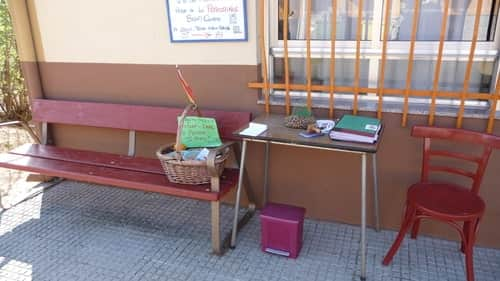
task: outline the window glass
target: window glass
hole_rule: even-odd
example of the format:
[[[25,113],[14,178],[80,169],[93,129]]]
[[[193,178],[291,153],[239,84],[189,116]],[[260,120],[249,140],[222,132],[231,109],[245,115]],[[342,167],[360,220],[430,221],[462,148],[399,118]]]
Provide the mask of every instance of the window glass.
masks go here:
[[[279,40],[283,40],[283,1],[289,1],[288,26],[288,40],[305,40],[306,36],[307,16],[307,1],[299,0],[279,0],[278,21],[279,25],[278,30],[278,36]],[[358,0],[339,0],[337,6],[337,17],[336,19],[337,27],[336,40],[356,40],[357,24],[358,4]],[[331,36],[331,14],[332,10],[331,1],[311,1],[312,6],[311,11],[311,40],[330,40]],[[362,33],[361,40],[371,40],[371,31],[373,24],[373,10],[374,0],[365,0],[363,6]]]
[[[462,91],[467,61],[442,61],[438,90],[443,91]],[[472,64],[472,68],[469,88],[469,92],[481,92],[486,93],[490,92],[491,85],[494,66],[494,62],[490,61],[477,61]],[[433,86],[434,72],[436,62],[432,60],[415,60],[413,66],[413,71],[411,88],[419,90],[431,90]],[[391,59],[386,61],[386,73],[385,77],[384,88],[406,89],[406,78],[407,60],[403,59]],[[347,59],[337,58],[335,65],[335,85],[340,86],[346,86],[350,87],[354,85],[354,59]],[[329,59],[312,58],[311,61],[311,68],[312,70],[311,81],[313,85],[329,85],[330,76],[329,71]],[[306,67],[304,58],[289,58],[289,75],[291,84],[307,84]],[[360,62],[360,87],[369,87],[369,59],[362,59]],[[284,67],[282,58],[274,58],[274,83],[284,83]],[[372,86],[378,81],[370,81]]]
[[[335,62],[335,80],[337,86],[347,86],[352,87],[354,84],[355,59],[348,59],[338,58]],[[329,85],[330,77],[330,59],[314,58],[311,61],[311,68],[312,70],[311,81],[313,85]],[[306,58],[289,58],[289,77],[291,84],[307,84],[306,67]],[[274,83],[284,83],[284,62],[283,58],[274,58]],[[369,59],[360,59],[360,87],[367,87],[369,74],[368,72],[369,66]]]
[[[450,41],[468,41],[472,40],[476,10],[478,0],[450,0],[447,25],[447,29],[445,35],[445,40]],[[427,0],[425,1],[420,1],[420,14],[418,23],[417,40],[422,41],[439,41],[444,8],[444,0]],[[414,4],[416,0],[393,0],[391,10],[389,40],[410,40],[414,13]],[[489,0],[484,0],[482,4],[478,34],[478,41],[493,40],[496,18],[495,1]]]
[[[467,61],[442,61],[440,75],[438,91],[462,91]],[[494,63],[490,61],[478,61],[473,62],[469,87],[469,92],[482,92],[486,93],[490,92],[490,88],[492,81]],[[432,90],[433,84],[436,61],[432,60],[415,60],[413,66],[412,79],[411,88],[419,90]],[[386,88],[406,89],[406,71],[400,71],[407,69],[408,60],[400,60],[392,59],[386,61],[386,72],[384,86]]]
[[[398,41],[410,40],[415,1],[419,3],[420,14],[416,39],[422,42],[417,43],[410,88],[416,90],[432,90],[437,59],[436,52],[439,39],[445,0],[392,0],[390,21],[389,40]],[[449,43],[445,45],[438,86],[438,91],[462,92],[470,45],[468,41],[472,40],[476,10],[478,0],[449,0],[448,22],[445,37],[447,41],[461,41],[466,43]],[[468,93],[490,93],[495,86],[495,77],[498,64],[498,42],[494,42],[500,0],[482,0],[478,36],[478,41],[491,41],[477,45],[473,60]],[[387,45],[388,49],[385,65],[385,78],[384,89],[405,89],[408,66],[407,54],[409,50],[407,43],[401,44],[394,42]],[[377,88],[381,68],[380,41],[370,45],[365,42],[361,47],[359,87]],[[353,42],[337,44],[335,60],[335,86],[353,87],[355,83],[354,79],[355,61],[353,52],[355,48]],[[336,40],[356,41],[356,30],[358,6],[359,0],[337,0],[337,31]],[[378,35],[383,33],[383,17],[385,8],[381,0],[365,0],[362,21],[362,40],[377,40]],[[312,1],[311,40],[330,40],[331,28],[331,1]],[[329,85],[330,77],[329,44],[316,42],[312,50],[311,69],[311,81],[313,85]],[[283,10],[284,1],[289,3],[289,22],[288,39],[305,41],[306,13],[306,0],[278,0],[279,11]],[[304,45],[294,41],[288,53],[290,84],[307,85],[307,71]],[[272,57],[271,77],[274,83],[284,83],[284,53],[282,45],[278,42],[271,51]],[[275,17],[274,28],[278,27],[278,39],[283,40],[282,12]],[[411,95],[411,103],[418,99],[429,101],[431,95],[424,97]],[[394,100],[400,98],[394,95],[384,95],[384,100]],[[476,103],[477,99],[466,96],[467,102]],[[441,101],[450,102],[461,101],[458,99],[440,99]],[[376,95],[368,93],[367,100]],[[301,95],[304,91],[297,91],[296,95]],[[458,52],[462,47],[465,52]],[[318,96],[322,93],[314,93]]]

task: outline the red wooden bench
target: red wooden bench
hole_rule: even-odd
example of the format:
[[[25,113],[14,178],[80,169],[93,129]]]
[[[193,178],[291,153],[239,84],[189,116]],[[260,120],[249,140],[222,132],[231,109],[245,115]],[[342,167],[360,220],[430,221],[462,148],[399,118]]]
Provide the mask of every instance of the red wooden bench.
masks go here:
[[[0,155],[0,167],[22,170],[50,176],[138,190],[201,200],[211,201],[212,250],[217,254],[222,254],[220,234],[220,199],[238,183],[239,169],[226,169],[221,177],[214,175],[210,184],[198,186],[177,184],[168,181],[161,166],[159,160],[134,156],[135,152],[135,132],[139,131],[176,134],[177,128],[177,117],[181,114],[183,109],[149,106],[83,102],[38,99],[33,102],[33,120],[42,124],[41,144],[26,144],[11,151]],[[128,155],[120,155],[100,152],[79,150],[59,147],[47,144],[47,123],[68,124],[129,130],[129,148]],[[222,139],[233,139],[232,132],[248,123],[251,119],[251,114],[247,112],[202,111],[203,116],[216,118]],[[227,143],[220,149],[226,149],[234,143]]]

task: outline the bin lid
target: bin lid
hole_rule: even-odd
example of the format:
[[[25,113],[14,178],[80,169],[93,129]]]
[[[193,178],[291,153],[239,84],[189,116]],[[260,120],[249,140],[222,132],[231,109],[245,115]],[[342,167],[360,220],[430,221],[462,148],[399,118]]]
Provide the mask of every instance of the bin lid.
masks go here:
[[[273,217],[276,218],[293,221],[299,221],[303,220],[306,209],[302,207],[299,207],[290,205],[275,203],[267,203],[265,207],[261,210],[261,216]]]

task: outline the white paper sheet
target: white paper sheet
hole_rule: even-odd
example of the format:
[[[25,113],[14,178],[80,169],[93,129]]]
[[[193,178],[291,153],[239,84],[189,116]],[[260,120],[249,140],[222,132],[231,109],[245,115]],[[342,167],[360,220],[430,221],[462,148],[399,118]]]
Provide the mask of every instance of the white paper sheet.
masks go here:
[[[264,132],[268,129],[268,126],[265,124],[250,122],[249,125],[249,127],[241,131],[239,134],[243,135],[252,136],[257,136]]]

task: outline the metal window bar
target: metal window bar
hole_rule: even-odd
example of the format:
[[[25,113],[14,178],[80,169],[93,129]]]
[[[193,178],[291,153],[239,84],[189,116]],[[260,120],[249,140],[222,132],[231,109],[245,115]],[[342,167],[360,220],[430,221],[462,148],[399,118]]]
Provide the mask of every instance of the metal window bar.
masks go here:
[[[392,0],[385,0],[386,8],[385,6],[384,25],[384,29],[382,41],[382,50],[381,65],[379,78],[378,85],[378,89],[377,93],[378,97],[377,114],[377,118],[381,119],[382,117],[383,100],[383,96],[385,77],[385,68],[386,62],[387,46],[388,36],[390,28],[390,24],[391,4]]]
[[[329,98],[329,118],[333,120],[334,114],[334,106],[335,76],[335,57],[336,35],[336,31],[337,25],[336,27],[337,11],[337,0],[332,0],[332,5],[331,28],[331,38],[330,55],[331,53],[330,65]]]
[[[465,100],[467,96],[472,68],[473,59],[477,41],[479,26],[480,20],[480,16],[482,5],[482,0],[477,0],[473,36],[470,49],[468,63],[467,63],[463,86],[463,91],[460,97],[460,106],[457,118],[456,128],[461,128],[462,126],[463,117],[465,106]]]
[[[500,75],[497,75],[496,85],[495,88],[495,92],[492,96],[491,103],[490,101],[491,106],[489,116],[488,118],[487,133],[491,133],[493,132],[494,120],[496,112],[498,100],[500,99]]]
[[[378,100],[377,116],[381,119],[383,100],[383,96],[403,95],[404,99],[402,125],[405,126],[407,121],[409,97],[427,97],[431,99],[428,118],[430,126],[434,123],[437,98],[450,98],[460,100],[460,105],[456,125],[459,129],[462,125],[466,100],[471,99],[487,100],[490,104],[490,110],[488,119],[487,132],[491,133],[493,129],[498,101],[500,100],[500,74],[497,79],[494,93],[487,93],[469,92],[469,87],[472,69],[477,42],[481,10],[483,1],[478,0],[475,13],[473,34],[468,57],[462,91],[439,91],[440,69],[442,64],[449,5],[450,0],[444,0],[444,6],[443,19],[441,24],[440,39],[432,90],[417,90],[411,88],[411,82],[415,49],[415,44],[418,27],[418,19],[420,12],[420,5],[421,1],[417,0],[415,2],[406,79],[406,85],[404,89],[384,88],[385,68],[387,49],[388,34],[390,27],[391,0],[386,0],[384,19],[385,25],[382,40],[382,58],[377,88],[369,87],[360,87],[359,83],[360,59],[362,24],[363,0],[358,1],[358,11],[356,40],[355,71],[354,83],[353,87],[345,86],[336,86],[335,81],[335,62],[336,26],[337,0],[332,0],[332,15],[330,49],[330,74],[329,85],[312,85],[311,52],[311,18],[312,8],[311,0],[307,0],[306,33],[306,84],[290,84],[290,78],[288,44],[288,18],[289,8],[288,1],[284,0],[283,23],[283,30],[285,74],[285,83],[270,83],[268,77],[267,52],[264,38],[265,30],[265,0],[259,2],[260,23],[259,42],[262,61],[262,74],[263,82],[251,82],[247,84],[249,88],[263,89],[266,113],[270,112],[270,101],[269,94],[271,90],[286,90],[286,99],[287,115],[290,111],[290,91],[307,91],[307,107],[312,108],[312,91],[329,93],[329,115],[333,118],[334,104],[334,92],[353,93],[353,114],[357,114],[358,108],[358,96],[360,92],[378,94]]]
[[[289,74],[289,69],[288,46],[288,28],[289,6],[289,2],[290,1],[286,0],[284,2],[283,15],[282,13],[283,23],[283,31],[284,53],[284,72],[285,78],[284,76],[285,86],[285,100],[286,114],[289,115],[291,110],[290,109],[290,92],[289,85],[290,81],[288,80],[290,79]]]
[[[355,115],[357,114],[358,106],[359,84],[360,84],[359,79],[360,81],[360,57],[361,43],[362,23],[363,1],[364,0],[358,0],[357,30],[356,37],[356,49],[355,64],[354,91],[353,110],[353,114]]]
[[[260,25],[259,27],[260,31],[258,36],[261,54],[261,68],[262,76],[264,84],[262,88],[265,101],[265,112],[268,113],[270,112],[270,90],[268,76],[267,56],[265,40],[264,38],[265,34],[265,6],[266,0],[259,0]]]
[[[459,99],[462,93],[463,92],[451,91],[440,91],[435,94],[439,98],[450,98]],[[473,93],[468,93],[467,96],[470,99],[493,100],[493,95],[489,93],[483,93],[475,92]],[[412,89],[408,92],[410,96],[423,97],[431,97],[433,90],[420,90]],[[403,95],[406,91],[405,89],[389,88],[384,88],[383,93],[385,95]],[[311,85],[311,91],[328,92],[330,88],[330,85]],[[349,93],[354,93],[354,87],[346,86],[335,86],[335,91]],[[306,91],[307,84],[290,84],[289,86],[290,90],[299,91]],[[268,89],[285,90],[285,83],[268,83],[267,85]],[[358,92],[371,93],[377,94],[378,88],[360,87]],[[249,88],[264,89],[264,83],[260,82],[251,82],[247,84]]]
[[[408,59],[408,64],[406,80],[406,87],[404,95],[403,115],[402,118],[402,126],[405,127],[407,122],[409,93],[410,91],[412,78],[413,66],[415,47],[416,38],[418,27],[418,22],[420,11],[420,0],[415,0],[414,5],[414,12],[412,26],[412,30],[410,42],[410,47]]]
[[[311,21],[312,5],[311,0],[307,0],[306,29],[306,66],[307,88],[306,86],[307,94],[307,107],[308,109],[312,109],[312,98],[311,93],[312,81],[312,77],[311,54]]]
[[[443,51],[444,47],[444,42],[447,25],[448,16],[449,10],[449,4],[450,0],[445,0],[444,8],[443,17],[441,28],[437,60],[434,75],[433,88],[431,104],[429,111],[429,117],[428,121],[429,125],[434,125],[434,118],[436,103],[436,95],[439,88],[439,82]]]

